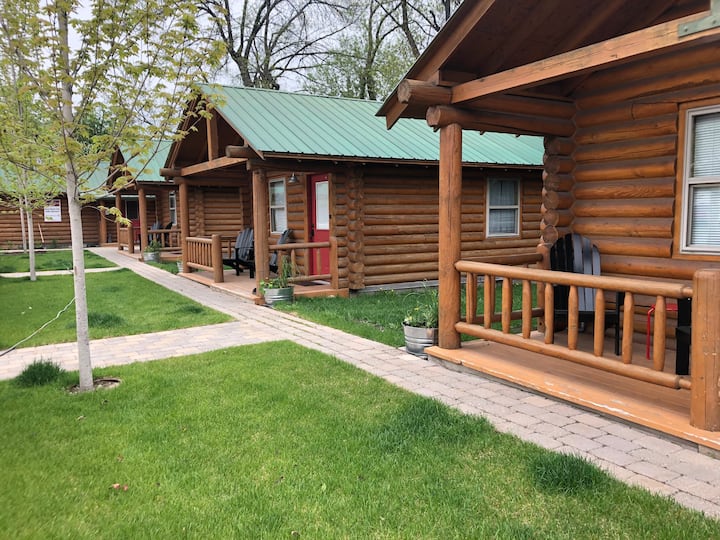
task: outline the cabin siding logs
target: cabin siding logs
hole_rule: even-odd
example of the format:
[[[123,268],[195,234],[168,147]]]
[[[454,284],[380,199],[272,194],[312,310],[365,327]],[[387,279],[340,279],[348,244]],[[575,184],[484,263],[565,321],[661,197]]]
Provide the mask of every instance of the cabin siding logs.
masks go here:
[[[438,182],[436,169],[422,169],[415,172],[389,171],[385,173],[365,174],[364,228],[365,286],[433,279],[438,277]],[[464,169],[462,194],[462,258],[470,258],[511,253],[534,253],[540,234],[540,212],[541,185],[538,173],[522,173],[483,171]],[[497,177],[521,178],[521,218],[520,235],[513,237],[486,237],[485,225],[486,217],[486,179]]]
[[[57,197],[61,202],[61,222],[45,222],[43,209],[33,210],[34,238],[36,246],[42,246],[49,247],[53,245],[68,246],[71,242],[70,228],[67,199],[63,197]],[[20,216],[17,209],[0,204],[0,249],[18,249],[22,247],[22,234]],[[83,242],[88,245],[97,245],[100,241],[100,212],[92,205],[83,205],[81,212],[83,227]],[[107,231],[112,235],[111,242],[115,236],[115,224],[108,224]]]
[[[546,156],[548,145],[556,145],[564,149],[556,155],[569,158],[573,165],[572,204],[569,208],[572,230],[591,238],[602,253],[602,273],[689,282],[698,268],[720,267],[720,263],[678,256],[679,250],[674,244],[675,228],[681,209],[676,179],[679,172],[678,154],[683,143],[678,137],[680,104],[715,97],[720,105],[720,74],[715,61],[719,44],[706,44],[695,48],[629,64],[589,76],[575,92],[577,109],[572,151],[558,140],[546,139]],[[655,299],[636,297],[635,330],[644,332],[647,311]],[[543,228],[547,230],[546,215],[549,210],[543,207]],[[549,195],[547,181],[553,174],[545,170],[546,191]],[[558,203],[561,207],[568,201],[558,196]],[[557,186],[563,185],[563,179],[559,176]],[[668,321],[668,327],[674,326],[674,321]]]

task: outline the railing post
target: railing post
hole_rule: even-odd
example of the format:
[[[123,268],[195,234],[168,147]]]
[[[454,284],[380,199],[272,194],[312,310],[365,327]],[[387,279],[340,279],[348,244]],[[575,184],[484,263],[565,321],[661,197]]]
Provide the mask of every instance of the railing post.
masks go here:
[[[188,241],[187,237],[181,238],[181,243],[182,247],[181,251],[182,273],[189,273],[190,269],[188,265],[189,258],[188,245]]]
[[[691,400],[690,423],[695,427],[709,431],[720,431],[720,301],[720,270],[712,269],[699,270],[694,274],[693,287],[691,345],[690,371],[692,384],[691,389]]]
[[[329,238],[330,245],[329,249],[331,281],[331,285],[333,289],[338,289],[339,287],[338,254],[338,248],[337,239],[334,235]]]
[[[220,283],[224,282],[222,255],[222,244],[221,235],[217,234],[213,234],[211,237],[212,242],[211,247],[211,254],[213,273],[213,279],[215,283]]]

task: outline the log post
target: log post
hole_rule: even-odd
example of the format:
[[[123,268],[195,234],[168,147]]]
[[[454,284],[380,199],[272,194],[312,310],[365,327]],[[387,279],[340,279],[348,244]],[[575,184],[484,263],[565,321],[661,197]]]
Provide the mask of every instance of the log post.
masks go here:
[[[222,244],[221,235],[217,234],[213,234],[211,237],[211,254],[213,273],[213,281],[216,283],[223,283],[224,279],[222,255]]]
[[[190,231],[189,204],[188,184],[184,180],[180,182],[176,179],[179,184],[180,225],[180,244],[182,247],[182,253],[183,273],[189,273],[190,269],[188,265],[188,259],[186,239],[189,235]]]
[[[265,169],[254,169],[252,173],[254,236],[256,276],[256,283],[257,291],[260,291],[260,285],[261,281],[269,277],[269,269],[268,265],[269,255],[268,242],[269,220],[269,190]]]
[[[438,263],[439,291],[439,330],[438,334],[439,346],[446,349],[460,349],[460,335],[454,327],[460,320],[460,274],[454,264],[461,259],[461,201],[462,179],[462,127],[458,124],[451,124],[440,128],[439,185],[439,240]]]
[[[141,253],[144,251],[148,243],[147,237],[148,233],[147,212],[147,202],[145,189],[141,187],[138,187],[139,210],[140,228],[140,247]],[[131,234],[131,241],[134,245],[134,239]]]
[[[692,382],[691,395],[690,423],[695,427],[709,431],[720,431],[720,306],[717,301],[720,296],[720,269],[705,269],[695,272],[693,282],[692,316],[690,373]]]

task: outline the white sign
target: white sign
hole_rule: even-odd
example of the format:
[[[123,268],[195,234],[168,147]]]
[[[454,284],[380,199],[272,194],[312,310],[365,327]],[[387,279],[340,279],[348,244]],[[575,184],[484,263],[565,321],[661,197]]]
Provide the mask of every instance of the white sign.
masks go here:
[[[61,200],[55,199],[51,201],[49,205],[45,206],[44,211],[44,222],[61,222]]]

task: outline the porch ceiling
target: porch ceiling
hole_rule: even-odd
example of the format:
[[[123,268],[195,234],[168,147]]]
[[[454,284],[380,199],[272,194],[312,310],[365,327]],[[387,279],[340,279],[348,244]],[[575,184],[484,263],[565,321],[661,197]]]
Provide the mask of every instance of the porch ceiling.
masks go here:
[[[709,8],[710,0],[589,0],[585,2],[518,0],[487,0],[476,2],[465,1],[406,76],[406,80],[422,81],[450,90],[446,103],[469,111],[518,112],[518,99],[528,100],[528,114],[544,101],[571,102],[573,93],[590,74],[649,56],[679,43],[683,46],[705,39],[718,39],[706,32],[680,40],[677,35],[677,20],[685,17],[696,21]],[[387,117],[389,127],[400,117],[424,118],[431,103],[426,100],[408,99],[404,103],[398,87],[384,103],[378,114]],[[510,107],[503,107],[501,95],[513,97]],[[495,98],[491,104],[485,101],[489,96]]]

